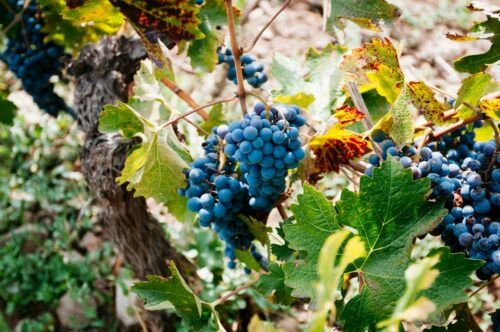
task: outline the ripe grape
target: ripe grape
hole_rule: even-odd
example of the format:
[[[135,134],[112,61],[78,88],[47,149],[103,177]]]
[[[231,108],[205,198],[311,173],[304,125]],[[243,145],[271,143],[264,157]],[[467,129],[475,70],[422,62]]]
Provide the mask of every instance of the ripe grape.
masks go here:
[[[255,59],[252,55],[247,54],[243,54],[240,58],[242,69],[244,79],[254,88],[258,88],[268,80],[267,74],[264,71],[264,67],[261,63],[257,63]],[[234,82],[234,84],[237,84],[237,80],[236,69],[231,49],[227,47],[224,51],[220,46],[217,51],[218,59],[219,64],[223,63],[227,63],[229,66],[227,74],[227,79]]]
[[[415,180],[421,177],[428,177],[431,181],[432,194],[429,199],[433,199],[443,196],[447,198],[445,205],[449,212],[432,234],[439,235],[453,251],[465,251],[472,259],[482,259],[486,261],[485,265],[476,272],[479,278],[489,278],[492,274],[500,272],[499,250],[500,234],[498,219],[500,215],[500,156],[497,156],[496,147],[494,140],[486,142],[475,142],[475,132],[463,127],[443,137],[440,142],[430,144],[422,148],[418,160],[414,159],[415,147],[410,147],[399,150],[395,147],[394,142],[384,134],[375,130],[372,134],[373,141],[379,141],[384,160],[389,155],[399,159],[404,168],[411,168]],[[370,164],[365,171],[365,175],[372,176],[374,167],[380,166],[380,158],[376,155],[371,155],[367,158]],[[481,122],[473,124],[475,128],[481,126]]]
[[[33,97],[34,102],[38,105],[41,110],[53,116],[57,116],[60,111],[64,111],[74,116],[72,109],[66,105],[63,99],[54,92],[54,84],[49,80],[54,76],[62,76],[61,69],[62,65],[60,59],[64,54],[64,48],[52,42],[46,41],[47,36],[42,30],[44,22],[42,11],[36,0],[32,0],[25,6],[25,0],[7,0],[8,3],[13,12],[8,14],[10,20],[14,20],[14,16],[22,11],[22,21],[17,28],[12,30],[12,33],[8,36],[7,47],[0,55],[0,59],[4,61],[12,72],[19,78],[22,83],[24,90]]]

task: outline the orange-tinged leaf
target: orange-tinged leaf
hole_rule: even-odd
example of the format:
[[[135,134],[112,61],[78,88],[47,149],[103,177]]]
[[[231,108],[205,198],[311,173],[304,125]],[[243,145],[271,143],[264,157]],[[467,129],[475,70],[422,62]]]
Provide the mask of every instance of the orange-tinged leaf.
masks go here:
[[[314,136],[309,145],[315,156],[315,166],[322,172],[328,172],[332,171],[339,172],[341,164],[349,164],[349,160],[360,157],[364,154],[367,143],[361,135],[345,129],[345,127],[363,119],[364,114],[356,108],[345,105],[337,110],[335,116],[339,121],[331,127],[325,135]]]
[[[487,116],[496,121],[500,121],[500,97],[497,97],[497,98],[486,100],[481,101],[479,105],[481,109]]]
[[[199,29],[200,20],[199,17],[199,8],[193,1],[187,0],[109,0],[129,21],[140,34],[145,35],[153,44],[159,39],[169,48],[182,41],[195,39],[204,37],[203,33]]]
[[[349,80],[354,80],[362,92],[372,89],[376,89],[379,94],[387,98],[390,103],[393,103],[397,97],[404,81],[404,75],[400,67],[399,63],[397,50],[389,39],[382,40],[374,38],[371,43],[366,43],[360,48],[356,48],[352,50],[352,54],[344,56],[344,60],[341,64],[340,67]]]
[[[444,115],[445,110],[445,105],[437,100],[434,95],[434,92],[423,82],[419,81],[417,82],[413,81],[408,83],[409,88],[409,92],[412,98],[412,102],[419,112],[424,114],[426,120],[433,122],[436,125],[441,125],[445,124]]]

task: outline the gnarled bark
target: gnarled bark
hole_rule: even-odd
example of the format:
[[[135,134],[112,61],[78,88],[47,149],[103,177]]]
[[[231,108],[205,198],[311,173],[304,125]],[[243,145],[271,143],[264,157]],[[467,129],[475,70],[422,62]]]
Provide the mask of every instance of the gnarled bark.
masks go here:
[[[146,56],[145,50],[140,42],[117,37],[103,39],[97,44],[88,44],[81,49],[79,57],[70,64],[68,70],[76,79],[74,98],[75,110],[80,128],[86,133],[81,152],[82,170],[90,192],[95,196],[103,211],[104,228],[107,236],[131,266],[137,277],[142,279],[151,274],[169,276],[168,261],[173,260],[183,275],[189,279],[196,278],[195,267],[181,254],[176,251],[168,242],[162,227],[149,213],[144,198],[133,197],[133,193],[115,182],[115,178],[120,175],[129,149],[138,142],[126,140],[117,135],[102,134],[98,130],[99,116],[104,105],[128,100],[128,87],[140,65],[140,60]],[[172,322],[158,319],[158,313],[149,323],[153,330],[165,330]]]

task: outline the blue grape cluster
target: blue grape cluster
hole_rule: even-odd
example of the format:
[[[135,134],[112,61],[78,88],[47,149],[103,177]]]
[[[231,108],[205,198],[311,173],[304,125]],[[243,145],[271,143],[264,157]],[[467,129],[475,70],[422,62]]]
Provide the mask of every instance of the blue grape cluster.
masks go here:
[[[263,72],[264,68],[263,64],[257,63],[254,57],[248,54],[245,54],[240,57],[243,72],[243,76],[252,87],[257,88],[264,84],[268,79],[267,74]],[[217,52],[218,56],[218,64],[227,63],[229,67],[227,74],[227,79],[233,81],[236,85],[237,83],[236,69],[232,52],[230,48],[226,48],[225,51],[221,48],[218,48]]]
[[[289,170],[297,167],[300,161],[305,157],[305,153],[301,146],[298,128],[304,125],[306,121],[300,113],[300,108],[293,106],[278,105],[267,110],[264,104],[257,102],[252,113],[245,116],[242,120],[232,122],[229,126],[229,132],[225,137],[225,145],[224,150],[225,154],[240,163],[240,168],[243,173],[243,178],[248,187],[248,192],[250,197],[249,204],[253,209],[269,212],[273,207],[280,195],[286,188],[285,180]]]
[[[185,172],[187,187],[178,189],[179,194],[188,198],[187,205],[188,209],[198,214],[200,225],[204,227],[212,227],[226,244],[224,251],[225,255],[229,257],[228,268],[234,268],[236,264],[235,249],[247,250],[251,249],[253,257],[264,266],[266,265],[265,258],[258,252],[252,244],[254,237],[244,222],[238,217],[238,213],[244,213],[248,208],[244,206],[247,199],[247,189],[244,183],[238,180],[238,176],[235,172],[237,162],[232,158],[228,158],[221,168],[220,151],[222,142],[228,131],[226,124],[213,128],[212,133],[203,144],[205,155],[192,162],[189,169]]]
[[[465,251],[470,258],[486,260],[486,264],[476,272],[479,278],[486,279],[495,273],[500,273],[500,156],[496,150],[496,145],[494,140],[486,142],[476,142],[474,132],[463,127],[445,136],[437,143],[432,143],[422,148],[418,161],[414,161],[417,150],[414,146],[406,147],[402,150],[397,149],[392,140],[386,138],[384,133],[380,131],[374,131],[372,138],[380,144],[383,159],[390,155],[399,160],[405,168],[411,168],[415,179],[426,177],[431,178],[432,188],[431,199],[443,196],[447,198],[446,207],[449,212],[432,234],[441,236],[444,242],[454,251]],[[380,164],[380,158],[376,155],[369,155],[368,160],[371,165],[366,169],[365,174],[371,176],[374,168]],[[479,127],[483,124],[479,121],[475,123],[473,127]]]
[[[41,110],[53,116],[57,115],[59,111],[66,111],[74,116],[72,109],[67,106],[62,98],[54,93],[54,84],[50,82],[50,78],[55,75],[61,76],[61,64],[60,59],[64,54],[64,49],[52,42],[45,42],[46,34],[41,31],[44,24],[41,10],[36,0],[31,0],[25,9],[22,16],[22,21],[17,30],[8,38],[7,47],[0,57],[16,75],[21,80],[24,90],[31,95]],[[8,0],[9,7],[14,11],[8,15],[13,20],[15,15],[21,11],[25,5],[25,0]]]

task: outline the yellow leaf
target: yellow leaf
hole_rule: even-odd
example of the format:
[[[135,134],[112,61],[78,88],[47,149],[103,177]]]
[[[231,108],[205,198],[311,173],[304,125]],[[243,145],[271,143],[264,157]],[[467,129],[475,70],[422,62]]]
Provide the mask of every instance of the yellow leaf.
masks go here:
[[[339,121],[329,129],[326,134],[313,137],[309,145],[315,156],[315,164],[318,169],[323,172],[327,172],[332,171],[339,172],[341,164],[349,164],[349,159],[358,158],[364,154],[367,143],[361,135],[345,129],[345,127],[359,121],[364,117],[363,113],[355,108],[345,105],[337,110],[335,116]]]
[[[500,97],[497,97],[497,98],[486,100],[481,101],[479,105],[481,109],[487,116],[496,121],[500,121]]]
[[[302,108],[307,109],[315,100],[315,99],[314,95],[305,93],[306,92],[301,92],[291,96],[287,95],[280,95],[276,96],[273,100],[273,102],[291,105],[296,105]]]

